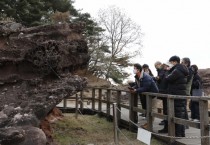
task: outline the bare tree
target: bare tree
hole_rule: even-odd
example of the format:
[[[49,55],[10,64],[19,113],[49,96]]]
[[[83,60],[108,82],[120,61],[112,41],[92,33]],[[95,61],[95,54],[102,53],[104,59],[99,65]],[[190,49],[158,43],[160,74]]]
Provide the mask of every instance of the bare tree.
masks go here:
[[[110,53],[106,54],[108,62],[109,63],[105,63],[106,65],[106,76],[105,74],[106,79],[114,77],[112,75],[112,74],[116,74],[116,69],[119,71],[123,70],[121,68],[126,66],[128,63],[129,59],[135,57],[135,56],[140,54],[141,43],[141,39],[142,35],[140,26],[135,23],[120,9],[116,7],[112,6],[107,9],[101,9],[98,14],[98,22],[99,26],[106,30],[102,33],[102,35],[106,42],[108,42]],[[115,73],[112,73],[113,70]]]

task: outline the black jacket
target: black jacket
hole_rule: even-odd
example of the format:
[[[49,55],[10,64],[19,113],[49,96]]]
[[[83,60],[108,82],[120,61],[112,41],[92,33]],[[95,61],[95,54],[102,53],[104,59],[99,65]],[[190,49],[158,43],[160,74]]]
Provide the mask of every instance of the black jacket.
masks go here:
[[[191,88],[191,96],[192,94],[192,90],[194,89],[198,89],[203,87],[202,84],[202,80],[198,73],[194,73],[194,75]]]
[[[169,94],[178,95],[187,95],[187,76],[189,75],[189,71],[186,66],[185,66],[181,64],[178,64],[174,66],[170,69],[169,74],[167,77],[166,75],[166,79],[168,83],[168,92]]]
[[[168,71],[163,69],[162,67],[161,69],[157,69],[157,73],[159,78],[156,82],[157,82],[157,85],[160,93],[167,93],[167,85],[166,76],[168,75]]]

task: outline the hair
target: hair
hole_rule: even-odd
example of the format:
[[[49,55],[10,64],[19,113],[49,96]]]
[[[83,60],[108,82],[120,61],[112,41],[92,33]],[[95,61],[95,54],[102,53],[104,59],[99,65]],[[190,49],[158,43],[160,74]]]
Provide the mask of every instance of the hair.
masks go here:
[[[143,69],[148,69],[150,77],[151,76],[155,76],[151,73],[153,72],[151,71],[148,64],[143,64],[142,69]],[[146,70],[144,70],[144,71],[145,71]]]
[[[137,64],[134,64],[134,68],[135,67],[141,72],[142,71],[142,67],[139,63],[135,63]]]
[[[154,66],[161,65],[163,64],[159,61],[156,61],[154,64]]]
[[[153,77],[154,76],[151,70],[149,68],[149,75]]]
[[[189,67],[191,64],[191,62],[189,58],[187,57],[186,57],[181,60],[183,60],[186,65],[187,63],[187,67]]]
[[[180,57],[179,57],[175,55],[173,56],[169,59],[169,62],[173,61],[177,61],[175,62],[180,63]]]
[[[149,68],[149,65],[147,64],[143,64],[142,68]]]
[[[190,67],[193,69],[194,73],[197,73],[198,71],[198,69],[197,64],[196,66],[195,64]]]

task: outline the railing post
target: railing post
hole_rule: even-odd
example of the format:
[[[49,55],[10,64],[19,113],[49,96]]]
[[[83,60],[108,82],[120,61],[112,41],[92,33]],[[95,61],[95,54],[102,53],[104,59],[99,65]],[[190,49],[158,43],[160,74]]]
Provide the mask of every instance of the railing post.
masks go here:
[[[121,109],[121,104],[120,106],[121,100],[121,91],[117,91],[117,106],[120,111],[117,113],[118,123],[121,123],[119,122],[121,118],[121,111],[120,113]]]
[[[201,136],[209,136],[209,130],[208,125],[209,121],[208,114],[208,101],[206,100],[200,100],[199,103],[200,119],[200,126]],[[205,138],[201,138],[201,144],[204,145],[209,145],[210,141],[209,142],[209,137]]]
[[[98,99],[99,97],[98,104],[98,111],[101,112],[102,110],[102,100],[101,102],[102,98],[102,89],[100,88],[98,92],[99,94]]]
[[[76,94],[76,100],[75,109],[76,107],[75,113],[75,117],[77,120],[78,116],[78,94]]]
[[[129,130],[132,131],[137,131],[137,127],[132,123],[133,122],[136,123],[138,122],[138,118],[137,113],[136,111],[133,111],[133,107],[137,107],[138,105],[138,95],[137,93],[133,94],[134,93],[130,94],[129,99],[129,118],[132,122],[130,122],[129,123]]]
[[[67,99],[64,99],[63,102],[64,109],[66,112],[67,104]]]
[[[175,136],[175,124],[173,119],[175,115],[174,110],[174,99],[169,97],[168,95],[167,100],[167,107],[168,121],[168,135],[171,136]],[[174,142],[174,139],[171,139],[170,142]]]
[[[83,111],[84,106],[83,103],[83,91],[81,91],[80,94],[80,109],[82,113]]]
[[[95,88],[93,88],[92,91],[92,109],[95,110]]]
[[[146,128],[150,131],[152,131],[153,127],[153,123],[152,125],[153,121],[153,119],[151,114],[152,110],[152,96],[148,95],[146,95],[146,101],[147,105],[146,109],[148,110],[146,110],[147,116],[146,114],[147,120],[147,124],[148,128]]]
[[[109,90],[107,90],[107,99],[106,97],[107,101],[107,115],[109,118],[110,114],[110,103],[111,91]]]
[[[119,140],[118,127],[118,122],[117,113],[118,115],[117,110],[117,103],[113,103],[113,117],[114,121],[113,119],[114,125],[114,139],[115,145],[118,145],[119,144]]]

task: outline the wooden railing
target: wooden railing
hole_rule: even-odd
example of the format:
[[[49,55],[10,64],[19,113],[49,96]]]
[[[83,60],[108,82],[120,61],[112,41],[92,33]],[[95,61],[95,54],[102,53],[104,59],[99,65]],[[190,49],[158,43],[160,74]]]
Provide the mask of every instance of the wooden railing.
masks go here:
[[[168,135],[171,136],[175,136],[175,123],[183,125],[188,125],[188,126],[200,129],[201,139],[201,144],[204,145],[209,145],[210,143],[209,134],[209,130],[210,124],[209,126],[208,100],[210,100],[210,97],[204,96],[206,97],[190,96],[184,96],[172,95],[156,93],[151,93],[147,92],[142,94],[146,96],[147,104],[147,110],[144,110],[139,107],[138,102],[138,95],[136,94],[131,94],[126,90],[122,90],[102,88],[89,88],[89,90],[92,90],[92,96],[84,97],[83,92],[80,92],[80,97],[81,101],[80,106],[80,110],[84,109],[83,101],[89,101],[92,103],[91,108],[92,110],[96,110],[98,112],[105,113],[107,117],[112,117],[110,109],[112,103],[117,103],[117,106],[120,111],[122,107],[123,108],[128,109],[129,114],[128,116],[130,121],[126,121],[121,119],[121,114],[119,111],[117,115],[118,119],[118,123],[119,125],[126,122],[128,128],[131,130],[135,129],[137,127],[131,122],[137,123],[138,119],[138,115],[137,117],[138,112],[141,113],[146,113],[147,115],[148,130],[152,132],[153,130],[153,123],[152,121],[154,117],[162,119],[168,120]],[[174,116],[174,100],[177,99],[193,99],[199,101],[200,121],[201,122],[194,122],[189,120],[178,118]],[[152,99],[155,95],[155,97],[163,98],[167,98],[167,107],[168,115],[163,115],[162,113],[158,113],[152,112]],[[121,93],[124,92],[131,96],[128,97],[128,103],[126,104],[122,102],[121,97]],[[64,99],[63,108],[67,108],[67,100],[70,99],[76,100],[76,97],[71,97]],[[102,92],[106,92],[105,98],[102,97]],[[105,109],[104,106],[101,104],[105,103]],[[171,141],[175,140],[171,137]],[[75,103],[75,107],[76,105],[78,103]],[[95,92],[98,91],[98,93]],[[115,95],[112,94],[115,93]],[[98,96],[95,95],[97,94]]]

